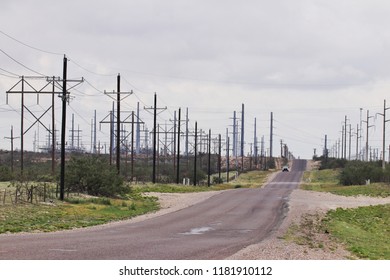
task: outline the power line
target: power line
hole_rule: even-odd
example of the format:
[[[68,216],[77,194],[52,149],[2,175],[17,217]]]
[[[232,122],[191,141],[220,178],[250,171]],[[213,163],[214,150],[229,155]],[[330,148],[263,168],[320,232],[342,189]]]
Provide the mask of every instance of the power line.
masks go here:
[[[15,59],[10,55],[6,52],[4,50],[0,49],[1,52],[9,58],[21,66],[27,69],[32,72],[44,77],[44,76],[48,76],[46,75],[45,75],[37,71],[36,71],[20,62]]]
[[[106,74],[98,73],[94,71],[88,69],[82,66],[78,63],[73,60],[68,60],[80,68],[90,73],[98,76],[102,76],[109,77],[116,76],[116,74]]]
[[[55,55],[59,55],[63,56],[63,53],[59,53],[45,50],[41,49],[25,43],[13,37],[6,33],[1,30],[0,29],[0,33],[13,40],[22,45],[35,50],[41,52]]]
[[[11,78],[17,78],[21,75],[19,75],[7,70],[0,67],[0,71],[1,70],[9,74],[15,76],[13,77]],[[12,77],[7,75],[2,74],[2,75],[10,77]]]

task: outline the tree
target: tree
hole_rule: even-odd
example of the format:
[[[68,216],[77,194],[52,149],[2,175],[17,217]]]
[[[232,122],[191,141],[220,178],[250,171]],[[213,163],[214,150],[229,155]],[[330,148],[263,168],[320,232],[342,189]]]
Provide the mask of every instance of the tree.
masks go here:
[[[67,165],[65,177],[65,188],[70,192],[79,192],[91,195],[112,197],[125,194],[128,190],[124,183],[123,178],[117,174],[117,171],[115,167],[110,165],[104,160],[98,157],[92,156],[85,156],[81,157],[72,157]]]

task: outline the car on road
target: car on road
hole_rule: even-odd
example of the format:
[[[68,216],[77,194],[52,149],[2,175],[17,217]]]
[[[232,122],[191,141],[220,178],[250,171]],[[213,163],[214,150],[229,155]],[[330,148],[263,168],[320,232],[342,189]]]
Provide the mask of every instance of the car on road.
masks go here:
[[[282,171],[283,172],[289,172],[290,171],[288,166],[283,166]]]

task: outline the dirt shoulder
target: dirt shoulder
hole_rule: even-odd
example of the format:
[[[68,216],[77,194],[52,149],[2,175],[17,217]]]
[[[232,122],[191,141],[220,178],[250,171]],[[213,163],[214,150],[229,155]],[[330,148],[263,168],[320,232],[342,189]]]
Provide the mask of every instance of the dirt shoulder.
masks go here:
[[[310,245],[299,245],[294,242],[283,239],[282,238],[290,227],[294,225],[298,225],[308,219],[312,222],[320,218],[328,211],[339,207],[348,208],[390,203],[390,198],[352,197],[347,197],[339,196],[328,193],[322,193],[297,189],[291,194],[289,205],[289,211],[281,226],[268,238],[257,244],[254,244],[238,252],[228,259],[244,259],[248,260],[261,259],[284,260],[335,260],[348,259],[352,258],[351,254],[344,249],[342,245],[334,243],[326,234],[318,234],[315,238],[322,244],[321,248],[316,248]]]

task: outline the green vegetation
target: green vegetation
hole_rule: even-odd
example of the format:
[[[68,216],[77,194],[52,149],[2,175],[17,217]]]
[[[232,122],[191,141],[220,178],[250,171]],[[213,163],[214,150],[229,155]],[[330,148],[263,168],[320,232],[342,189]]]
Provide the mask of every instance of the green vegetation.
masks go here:
[[[0,233],[33,232],[39,231],[45,232],[69,229],[84,227],[102,224],[106,222],[126,219],[152,211],[158,210],[157,199],[152,197],[142,197],[135,194],[133,198],[123,199],[95,198],[71,197],[64,202],[60,202],[44,204],[25,204],[16,206],[12,205],[0,206]]]
[[[361,207],[354,209],[343,209],[339,208],[329,212],[323,222],[326,228],[326,231],[341,240],[353,254],[360,258],[367,259],[390,259],[390,240],[389,236],[390,230],[390,204],[382,205],[366,207]]]
[[[227,183],[212,185],[209,187],[206,185],[195,186],[191,185],[187,186],[174,184],[153,184],[149,183],[143,184],[137,184],[131,185],[132,189],[137,192],[150,192],[173,193],[185,193],[192,192],[213,191],[229,189],[238,188],[252,188],[261,187],[266,180],[268,175],[272,172],[268,171],[248,171],[250,172],[243,173],[237,178]]]
[[[299,244],[309,245],[310,247],[321,248],[326,246],[321,240],[328,238],[328,247],[332,250],[335,246],[335,240],[344,244],[349,251],[358,258],[367,259],[390,259],[390,239],[388,238],[390,230],[390,204],[383,205],[345,209],[340,208],[330,211],[323,217],[312,217],[308,215],[303,219],[300,225],[293,225],[289,230],[285,237]],[[351,185],[345,186],[341,184],[339,179],[346,174],[362,173],[372,171],[372,168],[377,168],[375,163],[367,164],[363,164],[349,161],[344,169],[327,169],[305,172],[304,177],[304,182],[301,186],[302,189],[317,191],[328,192],[339,195],[348,196],[356,196],[360,195],[378,197],[390,197],[390,185],[383,182],[366,185]],[[317,238],[318,235],[322,235],[322,238]]]
[[[376,197],[386,197],[390,196],[390,185],[385,183],[375,183],[368,185],[354,185],[344,186],[339,183],[339,179],[342,170],[338,169],[334,170],[332,169],[325,169],[323,170],[317,170],[306,172],[304,173],[303,182],[305,182],[301,184],[301,189],[309,190],[325,192],[329,192],[337,195],[350,196],[356,196],[360,195]]]
[[[125,194],[128,190],[124,183],[123,177],[117,175],[117,171],[115,167],[110,165],[104,160],[98,157],[92,156],[88,157],[84,156],[82,157],[72,157],[68,164],[67,163],[65,186],[67,192],[71,192],[82,193],[97,196],[103,196],[112,197]]]

